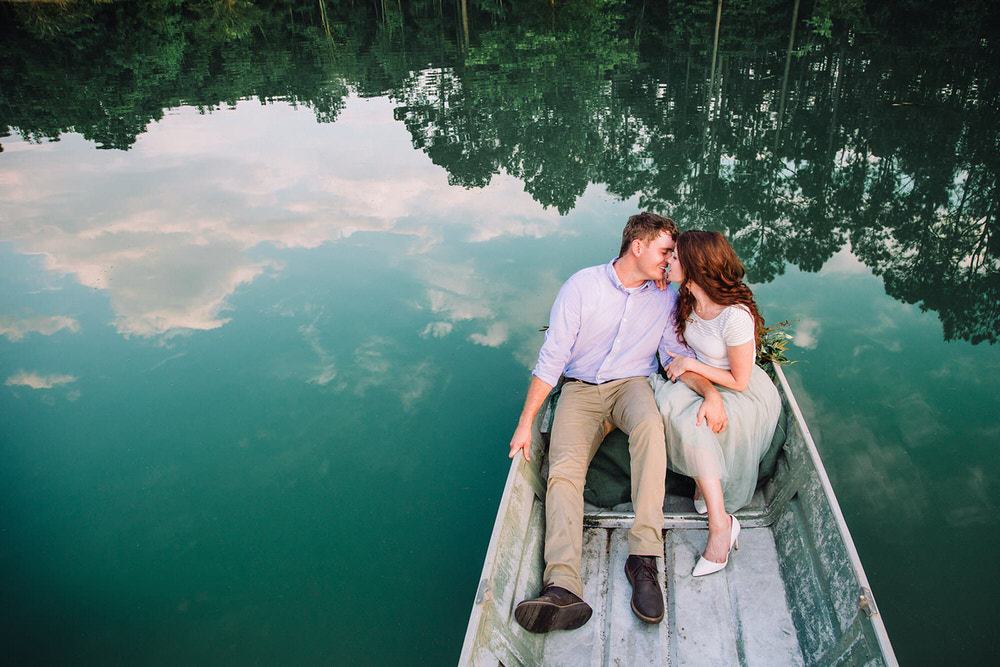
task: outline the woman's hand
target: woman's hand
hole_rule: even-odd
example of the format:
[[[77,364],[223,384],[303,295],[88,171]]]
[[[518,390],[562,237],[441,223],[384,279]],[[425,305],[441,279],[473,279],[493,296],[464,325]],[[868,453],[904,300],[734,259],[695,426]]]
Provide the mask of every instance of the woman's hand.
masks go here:
[[[697,361],[693,358],[684,356],[676,356],[669,362],[665,368],[668,378],[675,382],[684,372],[696,370]]]
[[[715,390],[705,396],[703,401],[697,413],[696,425],[700,426],[704,418],[705,424],[715,433],[720,433],[726,428],[728,420],[720,394]]]

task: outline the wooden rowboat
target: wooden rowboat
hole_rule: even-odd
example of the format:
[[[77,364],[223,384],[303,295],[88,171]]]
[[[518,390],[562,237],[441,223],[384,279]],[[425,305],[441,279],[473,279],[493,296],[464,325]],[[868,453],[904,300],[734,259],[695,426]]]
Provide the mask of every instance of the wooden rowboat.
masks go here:
[[[589,506],[585,516],[582,573],[585,600],[595,609],[590,622],[576,630],[532,635],[515,622],[512,609],[520,600],[537,595],[543,570],[544,502],[546,473],[545,444],[552,409],[541,410],[536,422],[530,463],[517,456],[511,465],[471,613],[459,665],[882,665],[898,664],[851,537],[813,441],[781,368],[774,368],[784,410],[773,473],[761,483],[750,505],[737,513],[741,525],[740,546],[725,571],[697,579],[689,575],[707,537],[707,520],[694,512],[690,498],[668,494],[665,504],[664,556],[660,576],[665,589],[666,613],[662,623],[650,625],[637,620],[629,607],[631,589],[623,570],[632,515],[625,506],[608,510]]]

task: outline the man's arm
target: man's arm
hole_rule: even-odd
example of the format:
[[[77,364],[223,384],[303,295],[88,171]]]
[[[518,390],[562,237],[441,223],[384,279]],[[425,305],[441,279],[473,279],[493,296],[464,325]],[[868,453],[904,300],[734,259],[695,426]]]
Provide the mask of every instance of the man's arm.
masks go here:
[[[536,414],[564,371],[581,326],[582,298],[579,287],[574,279],[580,274],[576,274],[560,288],[550,312],[549,323],[528,390],[526,400],[510,445],[509,458],[513,458],[520,449],[525,459],[530,462],[531,428]]]
[[[530,461],[531,431],[533,422],[538,411],[552,389],[551,385],[533,375],[528,390],[526,400],[515,431],[511,440],[509,458],[513,458],[520,449],[526,461]],[[684,375],[692,375],[690,372]]]
[[[721,397],[718,391],[712,383],[704,377],[691,371],[686,371],[678,379],[704,398],[703,402],[698,411],[696,424],[700,425],[703,417],[711,430],[716,433],[720,433],[727,427],[727,419]]]

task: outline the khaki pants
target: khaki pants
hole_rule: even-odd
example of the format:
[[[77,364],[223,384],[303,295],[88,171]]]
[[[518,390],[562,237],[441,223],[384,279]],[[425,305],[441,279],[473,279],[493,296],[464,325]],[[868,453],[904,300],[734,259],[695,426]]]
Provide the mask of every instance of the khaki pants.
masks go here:
[[[630,555],[663,556],[662,530],[666,467],[666,452],[663,422],[647,377],[634,377],[593,385],[573,381],[563,386],[554,418],[549,451],[549,468],[545,506],[546,517],[544,582],[562,587],[582,596],[580,569],[582,549],[583,494],[587,469],[603,438],[603,426],[606,419],[628,434],[631,463],[631,482],[635,519],[628,538]]]

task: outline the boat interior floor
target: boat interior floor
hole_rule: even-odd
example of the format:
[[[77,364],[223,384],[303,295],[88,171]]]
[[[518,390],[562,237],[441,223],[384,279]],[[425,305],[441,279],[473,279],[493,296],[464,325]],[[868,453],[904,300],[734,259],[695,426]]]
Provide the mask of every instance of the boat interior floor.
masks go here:
[[[583,580],[585,600],[594,607],[594,615],[586,625],[576,630],[550,633],[544,637],[543,665],[752,665],[803,665],[803,660],[787,603],[772,531],[769,527],[747,528],[740,532],[740,549],[732,553],[726,570],[694,579],[690,574],[708,536],[705,528],[674,527],[664,532],[664,554],[658,565],[665,598],[665,616],[660,624],[648,624],[636,618],[630,609],[631,588],[623,569],[628,554],[627,527],[589,527],[584,530]],[[522,595],[527,598],[532,592],[523,590]]]

